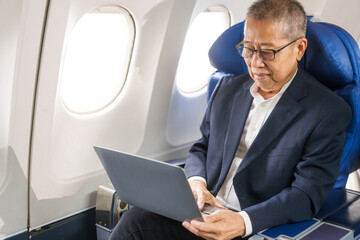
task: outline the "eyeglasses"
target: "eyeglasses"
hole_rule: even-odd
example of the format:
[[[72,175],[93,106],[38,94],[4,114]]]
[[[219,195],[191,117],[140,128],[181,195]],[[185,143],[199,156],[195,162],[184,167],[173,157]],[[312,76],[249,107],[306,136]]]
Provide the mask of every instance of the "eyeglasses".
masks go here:
[[[263,61],[271,61],[275,59],[275,54],[279,52],[290,45],[298,40],[303,37],[299,37],[286,45],[277,50],[267,49],[260,49],[256,50],[249,48],[248,48],[243,45],[243,41],[236,45],[236,47],[240,55],[241,56],[246,59],[249,59],[253,57],[254,52],[256,52],[257,53],[259,58]]]

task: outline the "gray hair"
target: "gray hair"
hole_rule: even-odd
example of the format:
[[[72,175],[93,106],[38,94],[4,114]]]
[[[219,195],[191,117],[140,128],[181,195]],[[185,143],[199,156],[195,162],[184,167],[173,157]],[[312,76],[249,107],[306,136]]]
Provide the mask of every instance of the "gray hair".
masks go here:
[[[306,36],[306,29],[307,19],[305,11],[302,5],[296,0],[257,0],[249,7],[246,18],[248,19],[251,18],[256,20],[269,21],[280,22],[284,23],[283,33],[283,37],[292,40],[297,38]]]

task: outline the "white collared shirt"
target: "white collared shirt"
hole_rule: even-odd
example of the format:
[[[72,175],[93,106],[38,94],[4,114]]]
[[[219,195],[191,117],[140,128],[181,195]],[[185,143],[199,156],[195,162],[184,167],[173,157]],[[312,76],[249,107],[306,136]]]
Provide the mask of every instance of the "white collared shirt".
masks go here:
[[[258,93],[259,87],[254,83],[250,89],[251,94],[254,98],[244,127],[239,145],[233,161],[226,178],[216,197],[217,200],[226,207],[239,210],[239,213],[243,218],[245,222],[246,232],[245,236],[252,234],[252,224],[248,215],[245,211],[241,211],[241,206],[236,194],[232,181],[239,166],[244,156],[269,116],[284,93],[293,80],[296,75],[297,70],[291,80],[283,86],[279,92],[274,96],[266,100]],[[191,180],[203,180],[206,184],[206,180],[203,177],[194,176],[188,179]]]

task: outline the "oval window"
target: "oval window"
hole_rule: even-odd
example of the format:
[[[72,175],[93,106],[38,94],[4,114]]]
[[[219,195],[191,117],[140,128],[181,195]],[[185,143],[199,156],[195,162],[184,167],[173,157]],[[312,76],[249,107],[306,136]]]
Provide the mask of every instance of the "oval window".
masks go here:
[[[192,23],[187,33],[178,66],[175,80],[178,89],[183,93],[187,94],[197,92],[207,86],[209,75],[216,70],[210,65],[208,58],[208,52],[211,46],[220,34],[228,28],[230,27],[230,15],[227,9],[222,6],[212,6],[199,14]]]
[[[135,27],[133,19],[127,11],[121,7],[111,6],[98,8],[93,11],[86,14],[78,21],[70,35],[66,46],[61,77],[61,94],[64,105],[71,111],[77,113],[91,113],[102,109],[111,103],[119,94],[125,82],[129,66],[134,40]]]

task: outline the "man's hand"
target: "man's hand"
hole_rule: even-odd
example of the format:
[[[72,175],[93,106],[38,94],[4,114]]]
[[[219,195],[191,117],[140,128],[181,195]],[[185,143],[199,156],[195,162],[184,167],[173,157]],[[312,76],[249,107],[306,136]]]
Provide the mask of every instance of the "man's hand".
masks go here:
[[[197,180],[192,180],[194,181],[189,181],[189,183],[198,206],[201,212],[201,210],[203,210],[205,203],[221,208],[225,208],[207,189],[206,185],[203,181]]]
[[[193,220],[190,222],[185,220],[182,224],[184,227],[194,234],[205,239],[210,240],[214,239],[219,240],[223,240],[232,239],[236,237],[245,235],[245,223],[241,215],[237,213],[230,210],[219,210],[214,213],[207,216],[203,216],[204,222]]]

